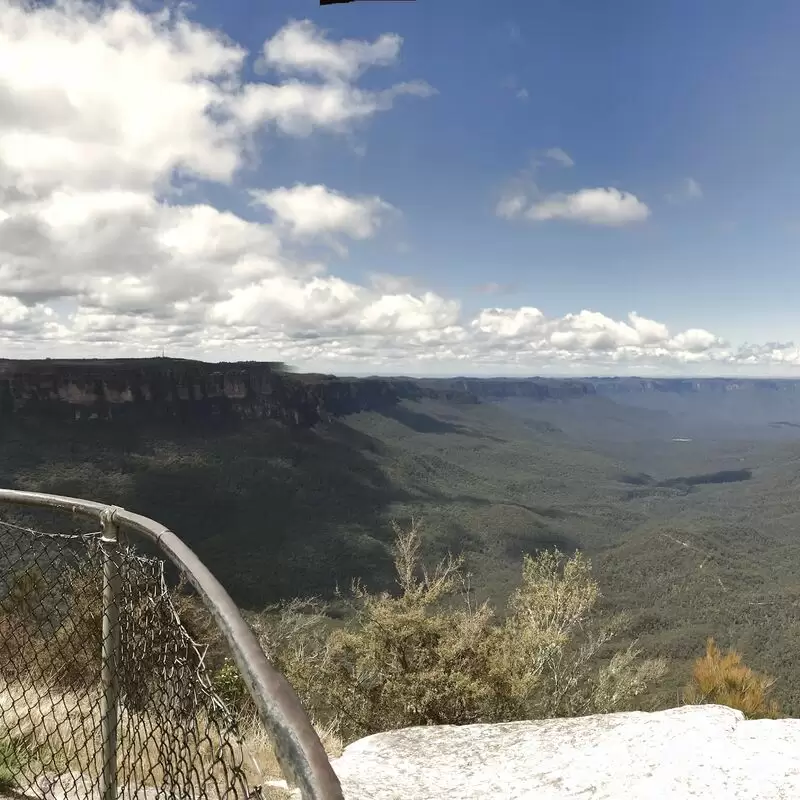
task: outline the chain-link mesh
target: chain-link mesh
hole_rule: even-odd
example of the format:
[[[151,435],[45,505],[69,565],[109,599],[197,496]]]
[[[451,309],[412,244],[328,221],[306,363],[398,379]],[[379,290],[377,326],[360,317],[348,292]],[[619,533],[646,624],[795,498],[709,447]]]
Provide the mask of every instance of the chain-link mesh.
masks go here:
[[[168,586],[163,561],[137,553],[130,546],[105,543],[100,533],[67,535],[46,533],[0,519],[0,784],[13,781],[27,796],[51,800],[107,800],[109,770],[104,781],[103,739],[110,733],[102,722],[104,688],[102,684],[104,558],[111,557],[116,576],[119,648],[114,673],[118,692],[116,738],[116,794],[122,800],[241,800],[262,797],[259,772],[234,717],[215,691],[207,648],[197,645],[179,616],[175,589]]]

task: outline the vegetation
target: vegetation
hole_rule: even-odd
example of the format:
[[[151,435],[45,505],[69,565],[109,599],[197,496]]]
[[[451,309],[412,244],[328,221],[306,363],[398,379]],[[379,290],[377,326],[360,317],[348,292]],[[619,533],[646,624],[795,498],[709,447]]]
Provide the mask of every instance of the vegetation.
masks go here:
[[[504,615],[499,616],[489,602],[475,603],[461,559],[445,558],[431,570],[421,560],[421,539],[418,524],[405,531],[395,526],[396,593],[371,594],[357,582],[350,597],[353,612],[345,624],[332,627],[318,604],[294,603],[257,623],[263,647],[299,692],[310,714],[346,741],[383,730],[419,725],[494,722],[616,711],[641,706],[644,691],[666,673],[664,661],[644,659],[634,645],[609,654],[609,646],[625,622],[624,617],[597,618],[599,590],[587,559],[579,553],[568,558],[552,550],[524,559],[521,585],[513,592]],[[234,705],[248,702],[233,665],[227,664],[216,675],[215,684]]]
[[[667,673],[665,660],[647,658],[635,640],[624,644],[631,618],[607,610],[588,558],[579,552],[568,555],[551,548],[523,556],[521,580],[500,612],[487,600],[477,600],[463,558],[444,557],[432,568],[425,565],[420,527],[414,520],[406,530],[394,524],[393,560],[396,586],[393,592],[372,592],[356,581],[351,592],[330,602],[296,600],[250,618],[265,650],[299,692],[329,752],[336,753],[343,742],[385,729],[430,724],[458,724],[569,716],[654,707],[652,691]],[[68,568],[47,573],[34,567],[22,570],[8,584],[0,609],[0,624],[16,647],[4,649],[0,663],[0,789],[47,768],[89,776],[97,769],[99,706],[95,697],[97,673],[98,618],[95,601],[100,591],[97,570]],[[226,658],[207,611],[179,586],[173,600],[192,636],[209,643],[208,664],[217,669],[212,680],[219,694],[237,713],[245,763],[254,784],[278,773],[278,767],[236,668]],[[705,657],[697,660],[684,702],[727,704],[752,718],[777,716],[777,705],[769,696],[774,681],[742,665],[738,652],[721,653],[710,639]],[[131,702],[137,687],[123,681],[124,712],[120,730],[122,751],[121,780],[136,778],[142,762],[157,765],[143,779],[159,781],[161,738],[173,729],[151,718],[147,707]],[[220,747],[219,730],[204,717],[195,723],[212,736],[186,742],[202,757]],[[133,606],[125,615],[132,628],[140,627],[148,641],[155,634]],[[137,646],[124,659],[146,658],[146,651]],[[57,615],[48,595],[64,598]]]
[[[709,638],[706,647],[706,653],[695,662],[692,674],[692,679],[685,693],[686,702],[690,704],[713,703],[727,706],[742,711],[749,719],[776,718],[779,714],[777,703],[768,697],[775,683],[774,679],[754,671],[742,663],[741,655],[733,650],[723,655],[715,644],[713,638]]]
[[[487,722],[610,711],[641,705],[643,692],[666,671],[663,662],[644,659],[633,646],[614,653],[604,652],[625,621],[619,616],[604,618],[596,614],[599,591],[586,558],[578,553],[568,558],[552,550],[524,558],[522,581],[509,600],[505,615],[498,617],[488,601],[476,602],[461,559],[445,558],[431,571],[422,563],[420,528],[414,523],[407,532],[395,526],[396,593],[371,593],[357,582],[335,620],[330,605],[296,601],[255,621],[263,647],[293,684],[318,723],[325,744],[335,751],[338,742],[381,730],[412,725]],[[65,564],[46,570],[33,564],[13,574],[0,607],[0,625],[7,633],[0,663],[0,708],[2,716],[0,763],[11,778],[24,782],[45,769],[91,781],[99,751],[99,572],[91,558],[79,567]],[[121,676],[122,703],[120,780],[159,780],[161,737],[175,735],[170,723],[147,700],[139,675],[147,672],[150,641],[161,641],[164,632],[125,600],[122,662],[130,667]],[[246,749],[257,747],[256,765],[273,764],[245,688],[210,626],[207,611],[178,587],[173,598],[192,635],[208,642],[207,662],[218,667],[212,683],[238,715]],[[203,731],[201,739],[189,734],[184,747],[214,750],[219,728],[203,716],[187,727]],[[178,726],[186,734],[187,719]]]
[[[56,426],[19,420],[0,428],[0,485],[83,496],[121,505],[156,518],[177,532],[213,570],[243,608],[253,611],[300,596],[317,596],[329,606],[323,619],[330,628],[333,615],[356,611],[335,592],[360,577],[371,596],[393,587],[391,518],[406,527],[414,514],[427,521],[422,557],[435,564],[451,551],[463,553],[462,573],[470,574],[471,601],[477,608],[488,599],[499,620],[519,583],[522,557],[556,548],[568,557],[578,551],[591,558],[601,591],[594,612],[605,619],[627,611],[631,620],[612,641],[622,650],[635,640],[644,657],[666,659],[671,670],[647,695],[655,707],[675,706],[703,641],[713,635],[722,649],[734,648],[750,667],[776,676],[775,696],[785,713],[800,717],[800,668],[794,655],[800,645],[800,542],[796,539],[800,511],[800,445],[793,427],[746,427],[744,412],[730,424],[688,429],[689,414],[631,407],[604,397],[541,403],[527,398],[471,404],[426,399],[383,410],[350,415],[310,430],[292,430],[272,421],[254,420],[212,430],[173,425],[128,426],[103,422]],[[798,393],[783,391],[769,420],[800,421],[787,405]],[[731,393],[709,395],[709,408],[734,401]],[[55,524],[26,513],[18,520],[43,528]],[[659,392],[659,403],[674,402],[672,393]],[[296,619],[314,618],[309,608]]]

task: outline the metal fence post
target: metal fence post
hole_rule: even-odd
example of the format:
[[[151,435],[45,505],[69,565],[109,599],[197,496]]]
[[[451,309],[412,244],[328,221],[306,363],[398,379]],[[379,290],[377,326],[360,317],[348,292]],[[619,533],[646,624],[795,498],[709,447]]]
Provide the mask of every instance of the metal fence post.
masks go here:
[[[102,767],[100,800],[117,800],[117,756],[120,640],[119,605],[121,590],[118,527],[114,517],[116,509],[112,507],[105,510],[101,516],[103,535],[100,541],[103,555],[102,643],[101,684],[102,689],[101,704]]]

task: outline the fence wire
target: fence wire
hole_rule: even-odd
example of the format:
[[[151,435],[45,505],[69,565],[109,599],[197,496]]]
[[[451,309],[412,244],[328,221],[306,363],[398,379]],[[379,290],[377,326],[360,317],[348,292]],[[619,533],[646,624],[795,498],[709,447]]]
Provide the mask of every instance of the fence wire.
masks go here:
[[[101,684],[103,621],[103,544],[100,533],[68,535],[45,533],[0,519],[0,785],[13,781],[26,796],[50,800],[106,800],[101,793],[103,785],[102,689]],[[163,562],[123,545],[116,550],[121,587],[118,598],[119,656],[115,671],[119,689],[118,702],[116,800],[255,800],[263,797],[258,772],[234,717],[214,689],[208,649],[195,642],[177,611],[175,589],[168,586]]]

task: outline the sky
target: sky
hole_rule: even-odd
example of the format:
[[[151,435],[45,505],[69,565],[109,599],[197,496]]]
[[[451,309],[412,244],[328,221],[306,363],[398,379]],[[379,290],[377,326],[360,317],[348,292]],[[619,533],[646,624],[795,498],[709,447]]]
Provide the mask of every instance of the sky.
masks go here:
[[[426,0],[321,6],[310,0],[202,0],[192,5],[142,0],[136,4],[63,0],[30,4],[0,0],[0,355],[7,357],[116,357],[161,354],[210,360],[281,360],[299,370],[352,374],[456,375],[705,375],[800,376],[800,110],[797,0],[666,0],[655,4],[632,0]]]

